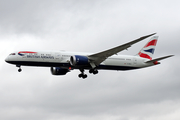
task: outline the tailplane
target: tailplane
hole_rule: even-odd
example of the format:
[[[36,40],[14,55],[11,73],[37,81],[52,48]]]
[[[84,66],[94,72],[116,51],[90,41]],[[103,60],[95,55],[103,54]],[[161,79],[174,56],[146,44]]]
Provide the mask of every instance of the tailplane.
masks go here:
[[[152,60],[152,57],[154,53],[156,45],[158,38],[158,36],[153,36],[155,37],[152,37],[148,43],[143,47],[137,55],[138,56],[143,57],[141,58],[146,58]]]
[[[154,63],[156,66],[156,64],[160,64],[161,63],[157,61],[159,61],[173,56],[175,55],[169,55],[167,56],[158,58],[151,60],[146,61],[145,63]]]

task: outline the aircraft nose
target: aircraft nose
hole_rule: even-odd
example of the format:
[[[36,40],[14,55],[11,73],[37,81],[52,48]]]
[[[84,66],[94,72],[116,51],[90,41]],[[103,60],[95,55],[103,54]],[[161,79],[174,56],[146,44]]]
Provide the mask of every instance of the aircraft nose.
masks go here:
[[[9,60],[8,56],[5,60],[7,63],[9,61],[8,58]]]

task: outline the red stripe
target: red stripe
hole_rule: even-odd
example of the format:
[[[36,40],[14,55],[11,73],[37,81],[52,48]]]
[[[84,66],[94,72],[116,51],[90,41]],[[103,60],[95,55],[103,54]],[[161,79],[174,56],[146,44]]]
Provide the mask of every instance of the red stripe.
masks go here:
[[[151,41],[143,48],[150,46],[156,46],[157,40],[155,39]]]
[[[139,56],[143,58],[146,58],[152,60],[152,59],[149,55],[139,52]]]
[[[18,53],[37,53],[37,52],[25,51],[21,51]]]

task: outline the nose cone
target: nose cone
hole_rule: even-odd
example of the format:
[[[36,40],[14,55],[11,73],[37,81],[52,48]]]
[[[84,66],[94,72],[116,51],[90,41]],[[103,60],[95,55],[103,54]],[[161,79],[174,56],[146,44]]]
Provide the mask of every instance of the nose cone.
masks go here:
[[[8,56],[5,60],[8,64],[9,61],[8,59],[10,58]]]

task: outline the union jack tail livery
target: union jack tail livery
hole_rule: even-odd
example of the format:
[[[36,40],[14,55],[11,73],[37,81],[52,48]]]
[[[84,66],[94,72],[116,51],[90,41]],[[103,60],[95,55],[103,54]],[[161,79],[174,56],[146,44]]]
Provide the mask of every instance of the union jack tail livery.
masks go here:
[[[156,45],[158,38],[158,36],[153,36],[155,37],[152,37],[148,43],[142,48],[138,54],[138,56],[143,57],[141,58],[146,58],[152,60],[152,57],[154,53]]]

